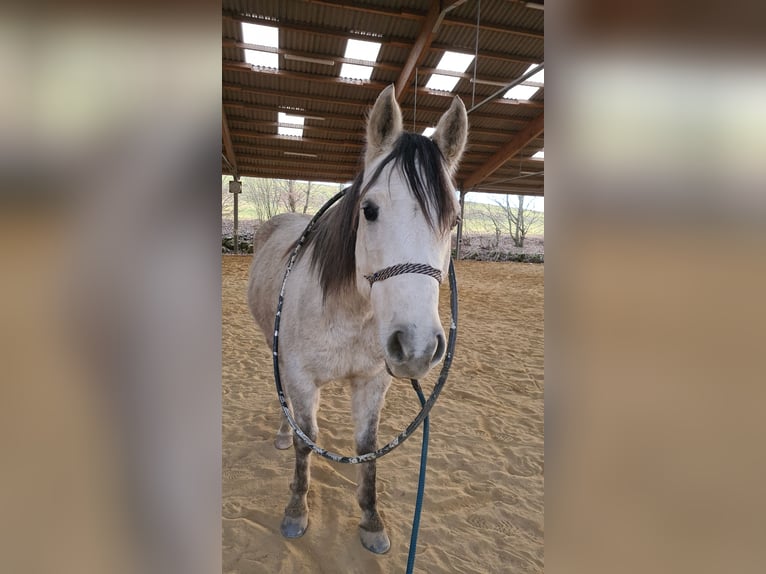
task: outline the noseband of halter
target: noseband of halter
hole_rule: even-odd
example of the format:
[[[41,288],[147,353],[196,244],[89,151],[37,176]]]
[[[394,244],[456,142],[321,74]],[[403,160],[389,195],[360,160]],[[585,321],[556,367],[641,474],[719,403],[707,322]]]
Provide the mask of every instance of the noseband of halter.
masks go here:
[[[438,283],[442,283],[442,272],[426,264],[410,263],[392,265],[369,275],[364,276],[369,282],[371,287],[377,281],[381,281],[399,275],[413,273],[427,275],[436,279]]]

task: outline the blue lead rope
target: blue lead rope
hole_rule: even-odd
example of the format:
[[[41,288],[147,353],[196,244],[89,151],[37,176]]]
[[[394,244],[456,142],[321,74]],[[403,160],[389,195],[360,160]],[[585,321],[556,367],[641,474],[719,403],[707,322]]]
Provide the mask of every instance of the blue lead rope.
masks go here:
[[[413,519],[406,573],[407,574],[412,574],[414,566],[419,528],[424,492],[427,463],[427,458],[429,434],[429,418],[427,415],[423,422],[423,433],[418,486],[415,509]],[[422,407],[425,403],[425,398],[418,381],[412,378],[411,383],[417,394]]]

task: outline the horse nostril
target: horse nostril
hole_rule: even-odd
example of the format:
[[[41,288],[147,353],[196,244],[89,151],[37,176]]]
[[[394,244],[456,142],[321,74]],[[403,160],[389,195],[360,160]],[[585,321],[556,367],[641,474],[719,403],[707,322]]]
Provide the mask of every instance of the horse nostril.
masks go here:
[[[401,339],[403,333],[401,330],[397,330],[388,338],[387,348],[389,356],[397,362],[404,362],[404,352]]]
[[[439,361],[442,357],[444,353],[445,349],[445,345],[444,338],[442,334],[437,334],[437,344],[435,352],[432,358],[432,362],[435,363]]]

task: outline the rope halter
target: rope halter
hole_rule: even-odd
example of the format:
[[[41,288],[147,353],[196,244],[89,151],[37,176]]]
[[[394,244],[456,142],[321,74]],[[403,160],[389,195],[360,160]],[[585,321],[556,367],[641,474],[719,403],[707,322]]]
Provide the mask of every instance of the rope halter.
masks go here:
[[[369,282],[371,287],[377,281],[381,281],[397,275],[412,273],[427,275],[436,279],[441,285],[442,279],[442,272],[426,264],[414,263],[404,263],[390,266],[369,275],[364,276]]]

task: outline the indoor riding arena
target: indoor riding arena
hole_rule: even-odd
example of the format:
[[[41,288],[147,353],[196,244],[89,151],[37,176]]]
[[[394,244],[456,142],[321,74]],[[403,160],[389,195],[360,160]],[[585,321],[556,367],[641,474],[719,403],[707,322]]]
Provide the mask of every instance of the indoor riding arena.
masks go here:
[[[232,192],[234,253],[222,256],[223,445],[222,496],[223,572],[228,573],[401,573],[407,564],[420,465],[422,428],[377,463],[377,504],[392,544],[387,554],[373,554],[360,544],[356,465],[334,463],[312,454],[308,528],[302,538],[286,539],[279,533],[295,465],[295,449],[277,450],[273,442],[282,416],[275,386],[271,351],[247,307],[248,272],[253,256],[242,251],[242,177],[349,184],[363,166],[366,117],[381,91],[393,83],[405,130],[427,135],[457,95],[468,110],[468,144],[454,177],[461,213],[478,193],[542,198],[544,191],[544,148],[543,6],[539,3],[504,0],[408,0],[394,4],[383,0],[348,3],[340,1],[223,0],[223,106],[222,163],[225,190]],[[424,496],[414,571],[428,573],[542,573],[544,569],[544,263],[466,259],[467,217],[465,213],[452,235],[459,304],[456,350],[446,384],[430,414],[430,438]],[[322,387],[317,444],[341,454],[356,454],[349,387],[338,382]],[[394,378],[380,417],[379,446],[401,433],[421,409],[409,381]],[[450,288],[447,280],[441,283],[439,315],[447,333],[450,325]],[[350,53],[351,40],[378,45],[373,52]],[[428,397],[438,377],[439,365],[421,382]],[[455,53],[452,65],[445,55]]]

